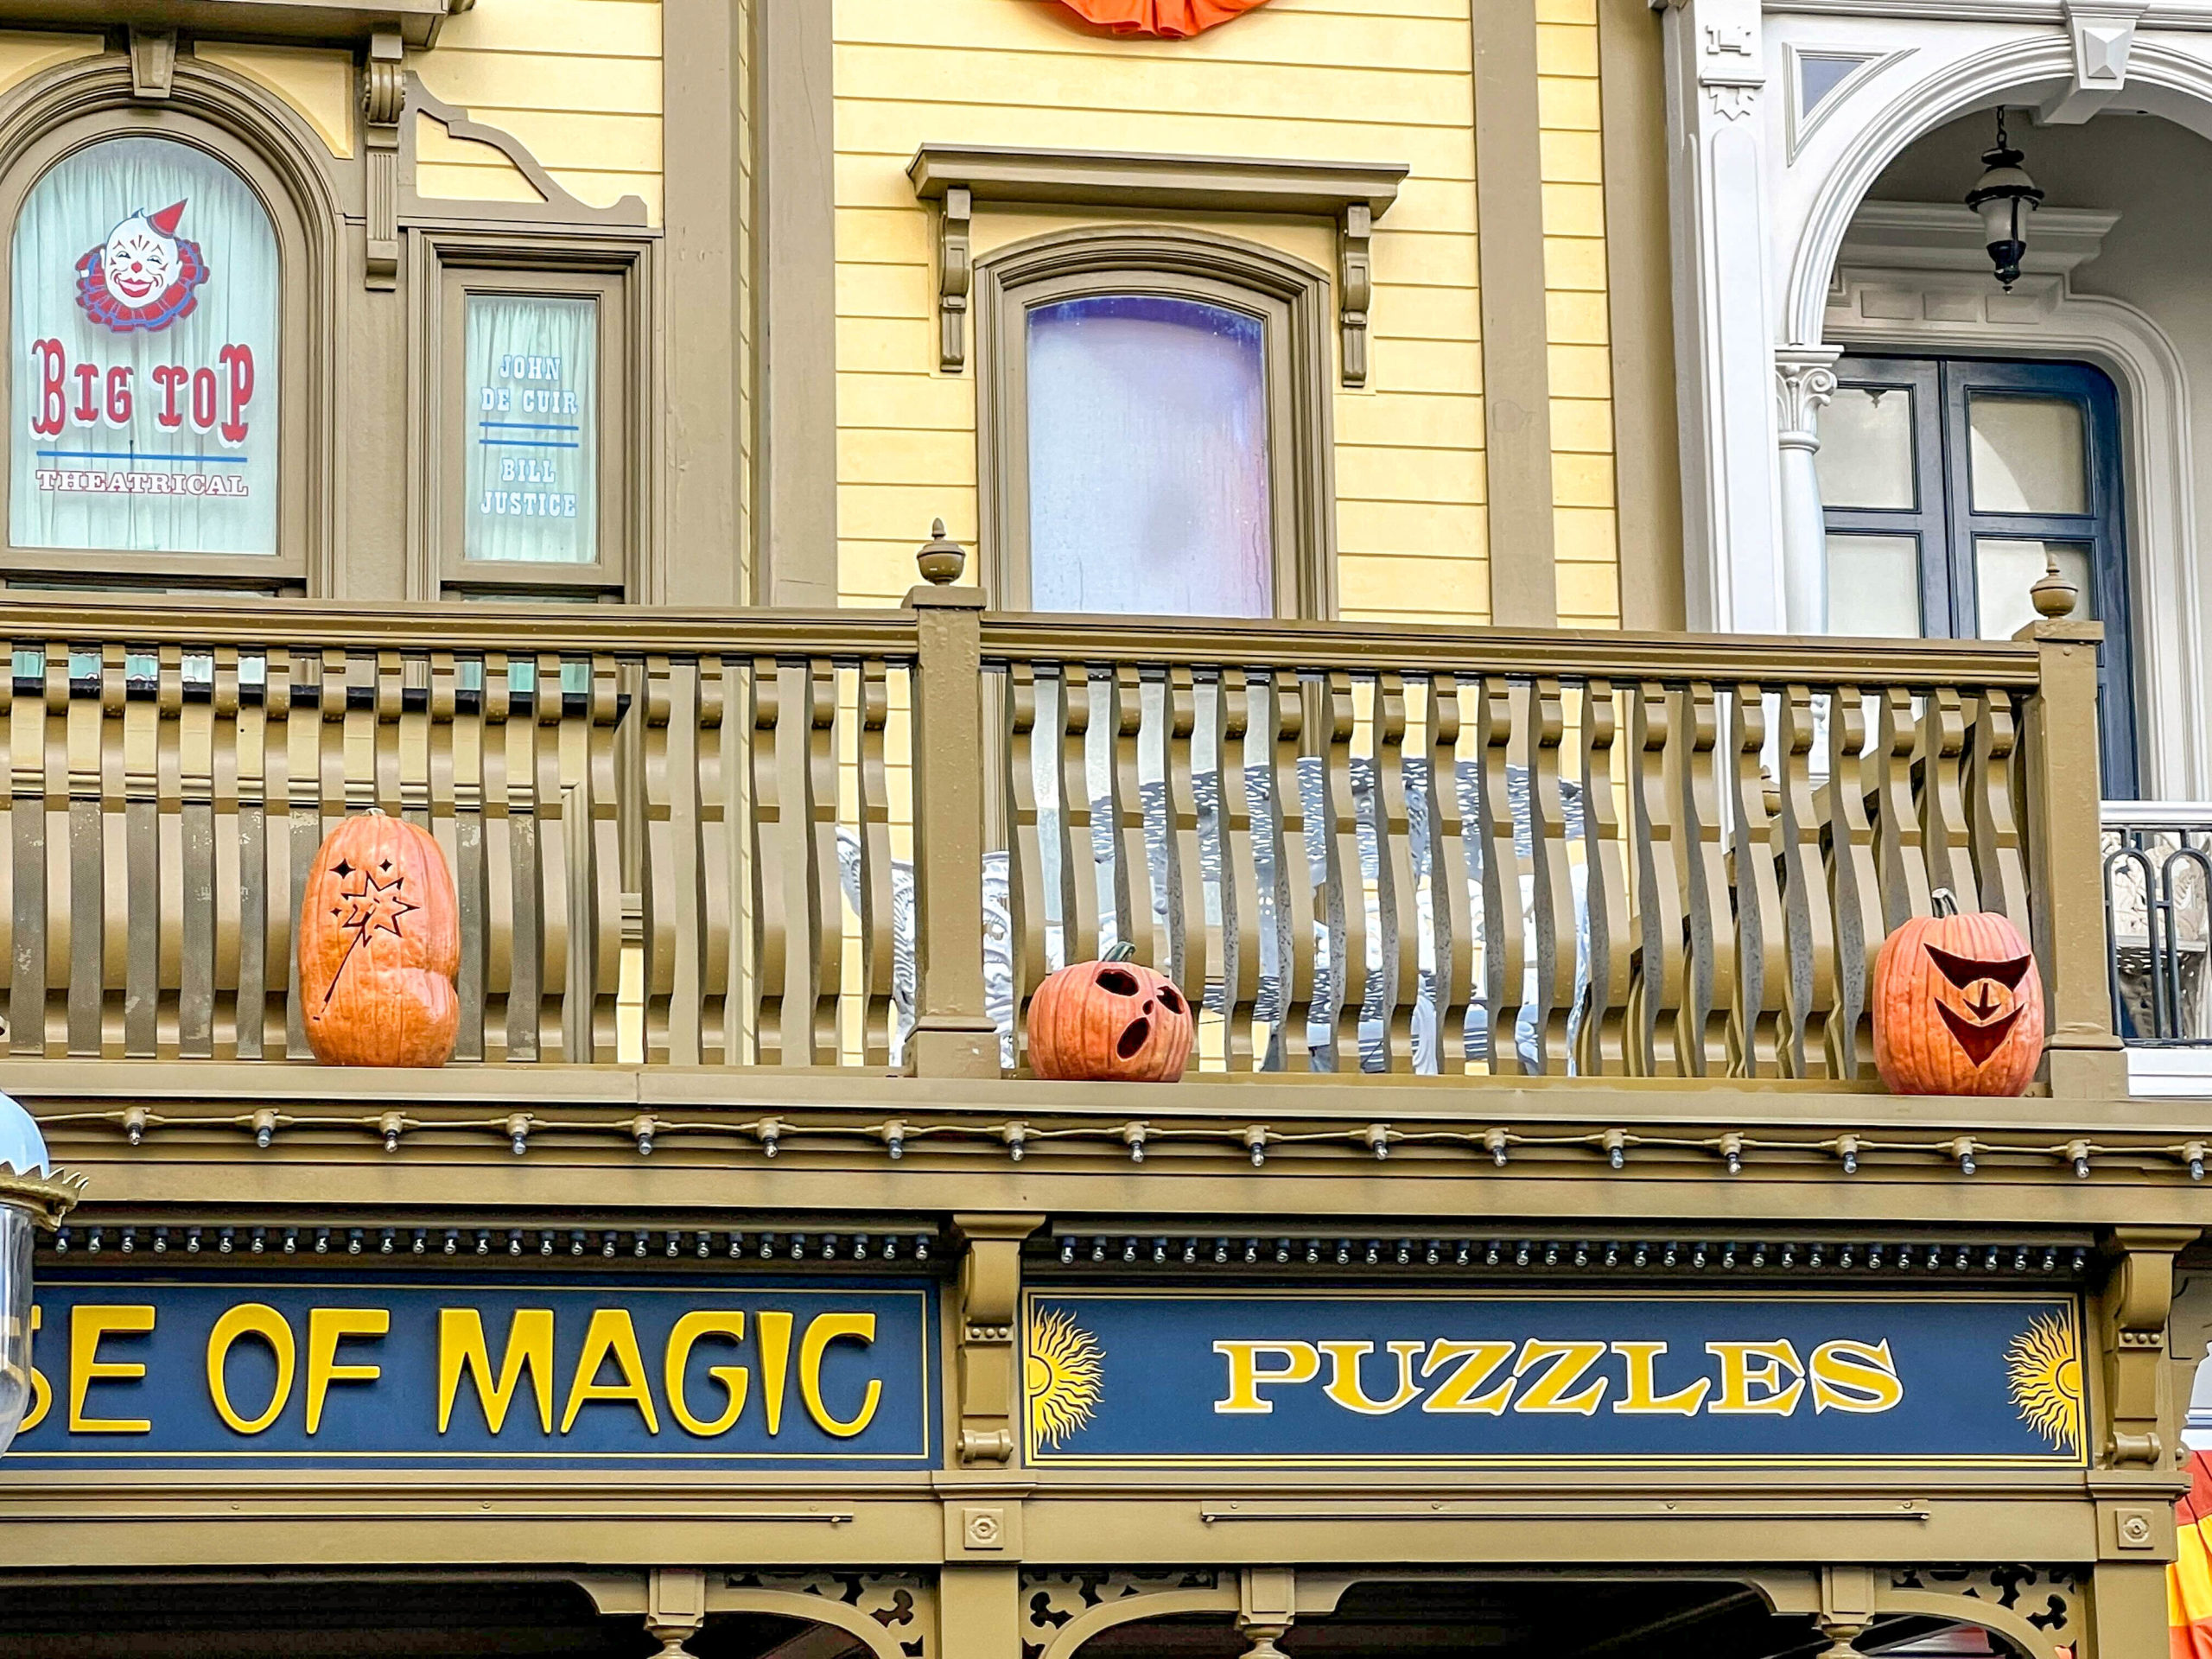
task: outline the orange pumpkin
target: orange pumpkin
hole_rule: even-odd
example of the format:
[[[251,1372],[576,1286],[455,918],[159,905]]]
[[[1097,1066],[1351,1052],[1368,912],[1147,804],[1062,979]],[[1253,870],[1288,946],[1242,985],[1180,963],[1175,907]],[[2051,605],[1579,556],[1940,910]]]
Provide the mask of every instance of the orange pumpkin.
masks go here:
[[[1193,1016],[1188,1000],[1168,977],[1135,963],[1131,946],[1116,944],[1102,961],[1070,965],[1047,976],[1032,999],[1027,1024],[1030,1063],[1036,1077],[1058,1080],[1172,1081],[1181,1077],[1195,1041]]]
[[[1065,3],[1087,21],[1126,34],[1145,34],[1173,39],[1191,37],[1262,4],[1268,0],[1065,0]]]
[[[459,925],[454,886],[442,849],[428,833],[402,820],[374,811],[346,818],[325,837],[308,871],[297,944],[306,1034],[318,1060],[327,1065],[409,1067],[440,1067],[451,1057],[458,1031]]]
[[[2036,1073],[2045,1043],[2044,992],[2031,950],[2010,919],[1996,912],[1959,913],[1948,889],[1934,894],[1936,915],[1910,918],[1888,937],[1878,953],[1871,991],[1876,1067],[1891,1091],[1904,1094],[2010,1096],[2023,1094]]]

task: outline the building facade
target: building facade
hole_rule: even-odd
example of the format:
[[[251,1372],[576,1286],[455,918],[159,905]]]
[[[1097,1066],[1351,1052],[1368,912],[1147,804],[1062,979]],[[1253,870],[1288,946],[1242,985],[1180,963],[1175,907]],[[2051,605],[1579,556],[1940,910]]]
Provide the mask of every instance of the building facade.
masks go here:
[[[2126,1656],[2163,1652],[2185,1408],[2212,1324],[2202,1279],[2208,766],[2196,664],[2194,188],[2212,41],[2195,5],[1459,0],[0,0],[0,281],[7,293],[5,1060],[0,1077],[89,1192],[39,1249],[30,1414],[0,1463],[0,1633],[26,1659],[231,1653],[970,1659],[1434,1653]],[[1970,1071],[2025,1047],[2025,1096],[1891,1094],[1874,1064],[1884,937],[1948,901],[2018,931],[1948,935],[1903,1012]],[[370,1044],[411,1004],[333,1000],[353,951],[440,927],[452,943],[454,1039],[442,1068],[325,1065],[338,1020]],[[1122,944],[1081,993],[1098,1067],[1133,1067],[1190,1028],[1179,1081],[1040,1079],[1039,986]],[[1967,206],[2000,120],[2044,194],[2008,287]],[[395,823],[367,864],[317,862],[333,827],[374,811]]]

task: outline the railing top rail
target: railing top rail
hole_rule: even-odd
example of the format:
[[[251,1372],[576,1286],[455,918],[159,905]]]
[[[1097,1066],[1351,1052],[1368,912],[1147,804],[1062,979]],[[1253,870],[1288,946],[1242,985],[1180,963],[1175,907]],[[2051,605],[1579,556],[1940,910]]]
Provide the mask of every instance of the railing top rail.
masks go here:
[[[982,653],[987,660],[1130,661],[1197,667],[1237,665],[1354,671],[1378,669],[1675,682],[2035,687],[2038,676],[2037,647],[2033,642],[1675,634],[1586,630],[1480,627],[1390,621],[1352,622],[1209,620],[1138,616],[1088,617],[987,612],[982,622]]]
[[[2106,829],[2193,830],[2212,832],[2212,802],[2107,800],[2101,804],[2101,823]]]
[[[896,610],[694,609],[635,607],[430,602],[355,604],[167,595],[105,597],[96,602],[10,598],[0,603],[0,637],[28,647],[48,642],[384,650],[501,652],[524,658],[541,653],[588,652],[631,656],[699,653],[912,658],[917,648],[915,614]]]

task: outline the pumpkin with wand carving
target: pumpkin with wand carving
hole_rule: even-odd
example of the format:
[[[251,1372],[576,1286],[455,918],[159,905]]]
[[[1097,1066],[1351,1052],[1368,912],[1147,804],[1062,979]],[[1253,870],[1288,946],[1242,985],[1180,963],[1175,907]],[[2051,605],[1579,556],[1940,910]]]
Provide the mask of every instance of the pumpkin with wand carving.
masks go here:
[[[1196,1033],[1189,999],[1165,976],[1134,963],[1134,949],[1125,943],[1115,945],[1102,961],[1071,964],[1046,977],[1031,1001],[1027,1024],[1029,1058],[1035,1076],[1053,1080],[1172,1081],[1180,1077],[1189,1060]]]
[[[451,1057],[458,1033],[459,1007],[454,982],[460,958],[456,894],[444,855],[433,836],[412,824],[374,810],[345,819],[324,838],[308,874],[298,941],[301,992],[307,1038],[317,1059],[326,1065],[437,1068]]]
[[[1871,990],[1876,1068],[1891,1091],[1902,1094],[2012,1096],[2023,1094],[2036,1074],[2044,1046],[2045,1019],[2041,979],[2030,948],[2008,918],[1995,912],[1960,913],[1948,889],[1936,890],[1933,915],[1909,918],[1886,938],[1877,958]]]

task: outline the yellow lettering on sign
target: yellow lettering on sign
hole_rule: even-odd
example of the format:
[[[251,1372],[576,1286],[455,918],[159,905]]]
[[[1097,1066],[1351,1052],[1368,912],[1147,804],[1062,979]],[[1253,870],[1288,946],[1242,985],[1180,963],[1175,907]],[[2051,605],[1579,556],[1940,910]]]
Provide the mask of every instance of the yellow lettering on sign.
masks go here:
[[[1539,1366],[1546,1367],[1512,1404],[1515,1413],[1572,1413],[1587,1416],[1596,1414],[1611,1379],[1602,1375],[1580,1393],[1568,1392],[1605,1353],[1607,1345],[1601,1342],[1530,1340],[1524,1344],[1514,1374],[1516,1381]]]
[[[802,1398],[810,1416],[826,1433],[844,1439],[860,1434],[877,1413],[883,1386],[879,1379],[869,1379],[858,1414],[851,1420],[839,1420],[830,1413],[822,1397],[820,1375],[823,1355],[831,1342],[848,1339],[872,1345],[877,1324],[874,1313],[847,1313],[822,1314],[810,1321],[801,1344],[799,1373]]]
[[[1229,1384],[1227,1396],[1213,1404],[1216,1414],[1271,1414],[1275,1408],[1273,1402],[1260,1395],[1262,1387],[1299,1385],[1312,1382],[1319,1373],[1319,1354],[1313,1344],[1297,1341],[1255,1341],[1228,1340],[1214,1342],[1213,1350],[1229,1361]],[[1282,1360],[1281,1367],[1263,1370],[1259,1362],[1264,1357]]]
[[[689,1359],[698,1339],[712,1337],[741,1342],[745,1334],[745,1317],[742,1312],[698,1311],[684,1314],[674,1324],[664,1354],[664,1378],[671,1415],[687,1433],[705,1439],[724,1434],[739,1421],[748,1396],[749,1372],[745,1366],[734,1365],[710,1366],[708,1372],[725,1389],[727,1402],[722,1414],[710,1421],[697,1419],[690,1409],[685,1384]]]
[[[559,1432],[569,1433],[583,1404],[597,1402],[626,1402],[635,1406],[650,1433],[659,1433],[658,1415],[631,1316],[626,1309],[601,1309],[594,1312],[564,1408]],[[623,1380],[617,1383],[600,1384],[595,1379],[609,1357],[613,1359]]]
[[[1625,1397],[1613,1402],[1611,1411],[1620,1414],[1695,1415],[1712,1386],[1712,1378],[1701,1376],[1695,1382],[1663,1396],[1656,1394],[1656,1362],[1669,1350],[1664,1342],[1637,1341],[1611,1343],[1612,1351],[1622,1356],[1626,1364]]]
[[[1460,1362],[1423,1402],[1422,1412],[1443,1414],[1485,1413],[1497,1416],[1505,1411],[1514,1384],[1510,1376],[1486,1393],[1476,1397],[1474,1391],[1497,1372],[1515,1353],[1516,1344],[1510,1341],[1462,1340],[1439,1339],[1431,1345],[1421,1371],[1423,1378],[1455,1361]]]
[[[319,1432],[329,1388],[333,1382],[373,1382],[381,1376],[381,1367],[373,1363],[337,1363],[337,1350],[343,1340],[379,1338],[389,1333],[391,1317],[386,1309],[312,1308],[308,1315],[306,1405],[306,1430],[310,1437]]]
[[[794,1315],[788,1312],[766,1311],[757,1314],[756,1324],[766,1428],[771,1438],[779,1434],[786,1387]]]
[[[543,1433],[553,1433],[554,1402],[553,1353],[555,1323],[551,1309],[517,1309],[511,1316],[505,1345],[495,1381],[480,1313],[474,1308],[444,1308],[440,1311],[438,1379],[438,1433],[447,1433],[463,1373],[474,1380],[489,1433],[499,1435],[526,1369],[529,1374]]]
[[[1804,1366],[1794,1346],[1786,1340],[1766,1342],[1708,1342],[1705,1349],[1721,1361],[1720,1393],[1708,1408],[1713,1414],[1787,1415],[1794,1411],[1805,1389]],[[1785,1370],[1793,1379],[1784,1386]]]
[[[45,1419],[51,1408],[52,1398],[51,1388],[47,1379],[34,1363],[29,1370],[30,1404],[25,1416],[19,1426],[19,1433],[27,1433],[35,1428]],[[30,1328],[34,1337],[41,1328],[41,1309],[35,1303],[30,1313]]]
[[[277,1311],[265,1304],[248,1303],[229,1308],[216,1322],[209,1335],[206,1356],[206,1375],[211,1400],[219,1416],[232,1431],[247,1435],[259,1434],[276,1422],[288,1403],[296,1370],[296,1348],[291,1327]],[[260,1415],[246,1420],[235,1409],[227,1392],[226,1364],[231,1348],[242,1336],[256,1336],[269,1345],[276,1363],[276,1376],[270,1399]]]
[[[1858,1414],[1879,1414],[1897,1408],[1905,1394],[1887,1341],[1873,1344],[1839,1339],[1822,1344],[1813,1354],[1810,1372],[1816,1414],[1833,1409]]]
[[[93,1381],[142,1379],[147,1373],[143,1363],[100,1361],[98,1348],[105,1337],[149,1334],[155,1329],[156,1308],[149,1305],[110,1305],[80,1304],[72,1310],[69,1428],[72,1433],[149,1433],[150,1421],[90,1418],[85,1413],[86,1395]]]
[[[1360,1375],[1360,1362],[1375,1350],[1373,1342],[1325,1341],[1318,1345],[1331,1362],[1331,1376],[1323,1391],[1328,1399],[1348,1410],[1365,1415],[1387,1415],[1400,1410],[1421,1392],[1413,1379],[1414,1361],[1423,1353],[1426,1344],[1417,1341],[1391,1341],[1385,1344],[1387,1351],[1397,1360],[1398,1377],[1396,1390],[1388,1400],[1374,1400],[1365,1395]]]

